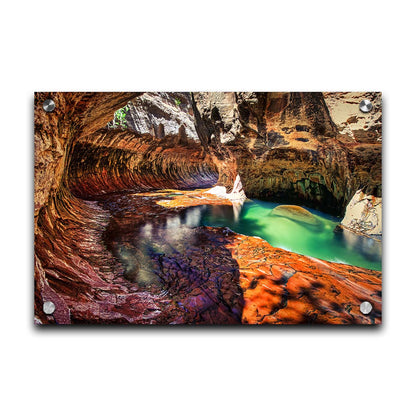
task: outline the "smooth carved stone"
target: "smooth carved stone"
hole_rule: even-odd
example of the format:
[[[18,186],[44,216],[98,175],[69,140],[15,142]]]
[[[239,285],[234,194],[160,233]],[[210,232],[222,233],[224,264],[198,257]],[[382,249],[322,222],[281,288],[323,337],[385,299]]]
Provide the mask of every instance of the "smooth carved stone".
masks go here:
[[[300,255],[281,249],[272,247],[262,239],[235,235],[226,246],[230,249],[233,257],[238,263],[240,274],[240,282],[244,297],[244,307],[242,317],[242,324],[300,324],[304,323],[325,324],[379,324],[381,320],[381,272],[368,270],[363,268],[329,262]],[[374,308],[369,315],[363,315],[359,310],[362,299],[370,299]]]
[[[86,138],[79,140],[73,147],[67,169],[67,184],[74,195],[84,198],[90,198],[119,191],[132,191],[136,192],[168,188],[187,189],[215,185],[218,179],[217,167],[212,158],[203,151],[200,144],[190,140],[182,144],[177,143],[176,137],[165,137],[162,143],[147,134],[140,135],[130,130],[109,130],[103,129]]]
[[[279,216],[293,220],[299,222],[310,225],[317,226],[321,225],[321,221],[311,213],[305,209],[301,207],[293,205],[281,205],[276,207],[271,211],[270,215],[275,216]]]
[[[74,140],[88,135],[103,127],[113,116],[115,111],[127,103],[129,99],[135,98],[139,93],[35,93],[34,107],[35,159],[35,192],[34,196],[35,210],[35,216],[37,216],[41,208],[48,204],[48,200],[55,195],[60,186],[65,174],[65,155]],[[42,103],[49,98],[54,100],[56,107],[52,113],[48,113],[43,110]],[[38,224],[35,220],[35,229]]]
[[[382,234],[382,198],[378,198],[371,195],[366,195],[362,190],[358,190],[347,206],[346,213],[341,223],[342,226],[352,231],[371,236],[378,236]]]

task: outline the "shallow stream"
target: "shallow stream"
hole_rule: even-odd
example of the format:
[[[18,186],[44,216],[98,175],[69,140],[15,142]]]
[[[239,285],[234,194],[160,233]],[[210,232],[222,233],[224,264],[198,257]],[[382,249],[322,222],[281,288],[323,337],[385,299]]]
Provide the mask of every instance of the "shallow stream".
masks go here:
[[[382,245],[380,241],[355,234],[348,231],[334,232],[335,227],[340,223],[341,219],[307,208],[306,216],[305,211],[298,217],[289,211],[282,210],[275,216],[272,211],[281,204],[256,200],[248,200],[243,203],[236,203],[232,206],[224,205],[204,205],[189,207],[165,218],[156,215],[151,222],[137,224],[136,215],[123,215],[122,228],[115,226],[108,237],[108,245],[126,268],[126,273],[136,280],[137,270],[142,274],[146,272],[146,276],[141,276],[139,280],[146,281],[154,274],[152,263],[147,253],[183,253],[198,244],[193,228],[203,226],[226,227],[240,234],[260,237],[274,246],[304,255],[333,262],[348,264],[374,270],[381,270]]]
[[[334,233],[334,229],[342,219],[328,215],[316,210],[306,208],[317,219],[313,225],[284,216],[274,216],[271,211],[279,204],[257,200],[246,201],[243,205],[227,206],[205,206],[200,219],[200,225],[228,227],[238,233],[251,236],[258,236],[269,242],[272,246],[286,249],[293,252],[334,262],[349,264],[375,270],[381,270],[381,264],[382,246],[380,241],[365,237],[345,230],[341,233]]]

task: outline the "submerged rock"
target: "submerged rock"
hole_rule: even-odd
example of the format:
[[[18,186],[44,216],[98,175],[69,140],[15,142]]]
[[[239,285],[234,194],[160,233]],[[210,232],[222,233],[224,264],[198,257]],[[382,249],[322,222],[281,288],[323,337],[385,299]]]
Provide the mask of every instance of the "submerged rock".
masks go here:
[[[270,215],[284,217],[289,219],[295,221],[310,225],[317,226],[321,226],[321,221],[317,218],[311,213],[305,209],[301,207],[294,205],[281,205],[276,207],[271,211]]]

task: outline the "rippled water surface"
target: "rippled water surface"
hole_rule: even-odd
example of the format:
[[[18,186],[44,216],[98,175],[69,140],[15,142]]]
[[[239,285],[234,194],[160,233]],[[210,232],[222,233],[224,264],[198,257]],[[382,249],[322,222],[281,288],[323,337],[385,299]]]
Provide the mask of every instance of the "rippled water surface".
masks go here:
[[[282,216],[272,216],[271,211],[280,204],[255,200],[251,200],[242,205],[228,206],[204,206],[198,216],[200,225],[228,227],[238,233],[251,236],[258,236],[269,242],[272,246],[286,249],[298,253],[330,261],[349,264],[375,270],[381,270],[381,261],[382,249],[381,242],[346,231],[342,233],[334,233],[334,228],[340,223],[341,219],[307,208],[308,211],[314,215],[317,224],[311,225]]]

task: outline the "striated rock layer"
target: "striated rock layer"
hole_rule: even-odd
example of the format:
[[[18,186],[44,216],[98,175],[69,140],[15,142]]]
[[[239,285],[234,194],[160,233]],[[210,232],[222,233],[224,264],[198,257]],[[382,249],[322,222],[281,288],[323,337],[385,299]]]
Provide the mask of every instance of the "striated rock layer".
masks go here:
[[[319,261],[271,247],[261,239],[241,236],[226,229],[195,227],[191,207],[206,204],[232,204],[227,194],[244,195],[243,188],[251,196],[288,197],[338,210],[347,204],[342,194],[359,185],[369,193],[377,191],[377,168],[373,175],[361,158],[354,159],[352,147],[343,142],[321,95],[310,93],[291,94],[221,93],[209,95],[181,93],[36,93],[35,102],[35,321],[42,324],[97,323],[187,324],[291,323],[379,323],[381,318],[381,274],[360,268]],[[362,300],[370,300],[375,309],[365,317],[357,309]],[[57,106],[53,113],[44,113],[41,102],[51,97]],[[46,315],[41,308],[45,301],[53,301],[57,309],[53,315]],[[373,146],[362,150],[370,162],[374,156]],[[329,172],[336,172],[333,183],[329,183]],[[221,192],[205,191],[215,185]]]
[[[217,167],[210,156],[205,152],[201,145],[190,140],[178,142],[177,137],[165,137],[161,142],[146,134],[142,135],[126,130],[122,131],[114,130],[99,130],[93,135],[77,141],[74,145],[69,156],[67,182],[68,186],[75,196],[90,199],[100,195],[121,191],[142,191],[167,188],[190,189],[197,187],[207,187],[215,185],[218,179]]]
[[[368,194],[381,198],[381,93],[340,93],[337,101],[337,94],[307,93],[194,93],[195,101],[209,136],[229,149],[237,161],[237,167],[246,195],[250,198],[270,199],[282,202],[303,204],[338,215],[343,215],[347,205],[357,190],[362,189]],[[358,112],[358,103],[365,98],[370,98],[374,105],[374,112],[366,114]]]
[[[68,153],[75,140],[93,133],[104,126],[114,115],[114,111],[130,99],[135,97],[138,93],[36,93],[34,99],[34,133],[35,151],[34,170],[35,192],[34,198],[35,212],[35,226],[37,216],[41,208],[47,205],[62,184],[64,173],[68,159]],[[52,114],[42,110],[42,103],[48,98],[52,98],[57,106]]]
[[[202,146],[195,141],[179,135],[168,137],[159,143],[147,135],[141,135],[123,128],[102,130],[103,126],[110,122],[116,110],[138,95],[137,93],[37,93],[35,99],[35,315],[40,322],[49,322],[42,310],[42,303],[47,300],[53,301],[58,309],[54,316],[58,323],[68,323],[68,302],[85,309],[85,303],[95,304],[91,317],[84,320],[101,319],[101,312],[95,309],[100,306],[100,298],[93,298],[91,293],[98,290],[105,299],[107,294],[114,299],[115,293],[127,293],[124,283],[120,286],[109,284],[115,278],[118,263],[101,244],[102,233],[108,222],[109,213],[101,208],[95,201],[98,196],[113,193],[165,188],[171,186],[188,189],[199,186],[212,186],[217,182],[218,176],[216,165]],[[42,103],[46,98],[53,98],[57,109],[51,113],[43,112]],[[141,305],[145,305],[149,295],[145,293],[139,296]],[[72,309],[72,323],[76,318],[76,311]],[[114,301],[114,309],[120,305],[120,301]]]

